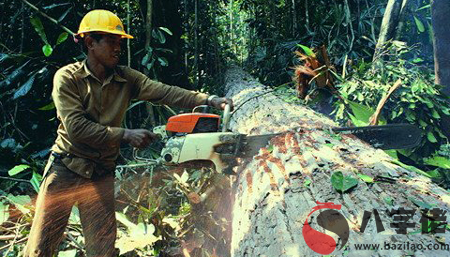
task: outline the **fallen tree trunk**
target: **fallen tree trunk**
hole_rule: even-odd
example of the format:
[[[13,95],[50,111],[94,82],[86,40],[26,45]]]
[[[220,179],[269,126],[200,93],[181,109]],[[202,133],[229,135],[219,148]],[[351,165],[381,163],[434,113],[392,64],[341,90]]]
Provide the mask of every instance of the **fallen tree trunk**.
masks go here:
[[[283,256],[317,256],[320,250],[332,251],[333,256],[403,256],[412,254],[416,256],[448,256],[448,251],[435,249],[440,246],[445,246],[444,234],[421,234],[420,229],[426,213],[425,208],[437,208],[447,212],[450,208],[450,198],[445,190],[431,182],[429,178],[399,166],[384,151],[375,149],[351,135],[337,135],[331,132],[329,128],[338,124],[306,107],[287,103],[275,96],[266,87],[238,68],[231,68],[227,73],[225,89],[227,96],[232,97],[238,108],[232,117],[230,125],[233,131],[252,135],[293,130],[271,140],[270,146],[261,149],[258,155],[249,160],[243,160],[237,171],[234,196],[232,228],[231,256],[266,256],[270,257]],[[357,180],[357,185],[345,192],[339,192],[332,186],[331,177],[338,171]],[[343,207],[339,210],[327,205],[326,210],[311,213],[318,202],[332,202]],[[380,248],[375,251],[376,245],[369,246],[373,250],[356,250],[359,243],[380,244]],[[389,215],[390,211],[399,209],[402,214],[403,209],[415,211],[408,220],[408,213],[401,215]],[[401,228],[395,228],[403,218],[407,234],[402,234]],[[388,250],[386,243],[392,249],[395,243],[396,249],[402,244],[400,250]],[[362,227],[364,213],[372,217],[365,216],[366,227]],[[417,244],[414,250],[404,244]],[[349,229],[349,234],[345,233],[345,219]],[[430,245],[433,249],[418,249]],[[313,229],[330,236],[315,233]],[[332,218],[328,223],[324,217]],[[376,220],[375,214],[380,214]],[[346,218],[341,220],[340,215]]]

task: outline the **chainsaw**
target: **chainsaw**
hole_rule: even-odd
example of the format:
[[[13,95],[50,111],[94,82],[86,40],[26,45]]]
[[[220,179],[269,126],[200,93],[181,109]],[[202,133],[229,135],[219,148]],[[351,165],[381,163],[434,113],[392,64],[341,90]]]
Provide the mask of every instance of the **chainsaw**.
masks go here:
[[[178,165],[186,162],[198,160],[207,160],[213,162],[217,171],[221,173],[229,174],[233,174],[232,168],[237,165],[237,158],[245,158],[257,155],[260,149],[267,146],[270,140],[274,137],[288,132],[260,135],[249,135],[236,133],[228,131],[228,125],[231,115],[230,106],[226,105],[224,109],[222,125],[219,115],[209,113],[209,107],[205,105],[193,109],[192,113],[180,114],[169,118],[166,126],[158,126],[153,129],[153,133],[158,134],[161,138],[164,145],[159,158],[155,160],[140,158],[141,159],[165,165]],[[390,124],[392,125],[357,127],[340,127],[330,128],[333,132],[337,133],[352,134],[373,146],[382,149],[397,149],[410,148],[420,145],[422,133],[420,129],[413,125],[409,124]],[[135,156],[136,160],[140,157]]]

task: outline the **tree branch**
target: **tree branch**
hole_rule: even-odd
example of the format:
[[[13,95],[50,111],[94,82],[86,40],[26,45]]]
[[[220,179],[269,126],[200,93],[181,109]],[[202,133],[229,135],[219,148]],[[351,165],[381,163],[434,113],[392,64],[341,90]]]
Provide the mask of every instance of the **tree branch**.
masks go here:
[[[380,113],[385,104],[388,99],[397,88],[401,86],[402,82],[399,78],[390,89],[386,95],[381,99],[374,114],[371,117],[369,123],[369,125],[377,125],[378,123]]]
[[[20,0],[29,6],[31,8],[40,14],[48,19],[52,22],[61,27],[63,30],[72,35],[76,34],[75,33],[66,27],[61,24],[60,23],[60,22],[53,18],[47,15],[47,14],[42,11],[37,7],[25,0]]]

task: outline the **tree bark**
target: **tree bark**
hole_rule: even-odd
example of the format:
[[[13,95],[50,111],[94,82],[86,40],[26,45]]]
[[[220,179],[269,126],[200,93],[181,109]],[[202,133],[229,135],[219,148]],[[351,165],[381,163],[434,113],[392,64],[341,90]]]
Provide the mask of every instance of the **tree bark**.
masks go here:
[[[194,55],[194,81],[195,89],[198,90],[199,78],[199,55],[198,36],[199,31],[198,26],[199,26],[198,19],[198,0],[194,0],[195,17],[194,38],[194,46],[195,50]]]
[[[407,38],[405,34],[404,36],[405,21],[405,17],[407,12],[409,8],[407,7],[410,5],[410,1],[408,0],[403,0],[399,16],[399,21],[394,38],[401,41],[406,39]]]
[[[380,32],[374,55],[374,60],[377,59],[385,46],[386,42],[391,39],[394,38],[396,29],[398,25],[399,21],[400,14],[402,7],[403,0],[389,0],[385,11],[380,30]]]
[[[446,0],[434,0],[431,7],[432,9],[432,24],[434,32],[434,48],[435,70],[436,77],[435,78],[435,83],[444,86],[443,92],[450,97],[450,53],[449,49],[450,43],[450,20],[449,16],[450,12],[450,2]]]
[[[146,27],[146,35],[145,48],[144,48],[147,52],[150,47],[152,39],[152,29],[153,9],[153,0],[147,0],[146,24],[145,29]],[[148,114],[148,118],[151,125],[154,126],[156,124],[154,111],[153,107],[150,103],[146,103],[146,109]],[[149,76],[150,72],[150,70],[145,67],[144,68],[144,74],[148,76]]]
[[[128,0],[127,3],[127,30],[129,34],[133,34],[131,32],[130,13],[130,0]],[[129,37],[127,40],[127,66],[130,67],[131,65],[131,45]]]
[[[261,149],[258,155],[250,159],[241,161],[234,184],[234,196],[232,228],[231,256],[318,256],[305,242],[302,232],[303,225],[316,202],[331,202],[343,206],[338,212],[344,216],[350,228],[348,242],[343,250],[335,249],[332,256],[403,256],[412,254],[416,256],[448,256],[447,251],[407,250],[376,250],[357,251],[354,245],[358,243],[381,244],[382,248],[384,242],[402,244],[408,242],[422,244],[437,243],[438,236],[429,234],[415,235],[410,233],[420,229],[420,211],[425,207],[416,206],[425,203],[446,211],[450,210],[450,197],[445,190],[432,183],[428,178],[394,164],[392,159],[384,151],[375,149],[351,135],[337,135],[330,132],[329,128],[338,124],[306,107],[287,103],[273,94],[266,87],[235,66],[227,72],[225,88],[228,97],[232,97],[237,107],[230,124],[233,131],[253,135],[277,132],[290,131],[272,139],[268,147]],[[415,210],[415,215],[407,222],[414,222],[414,228],[409,228],[406,235],[396,233],[390,223],[396,222],[387,212],[400,207]],[[339,193],[333,188],[330,178],[337,171],[358,180],[357,186],[343,193]],[[377,210],[386,231],[378,233],[373,214],[364,233],[360,232],[364,211],[373,212]],[[360,173],[380,180],[376,183],[367,183],[358,177]],[[317,223],[316,219],[312,218],[307,220],[312,228],[325,233]],[[327,232],[331,236],[340,244],[335,234]]]
[[[144,55],[146,54],[150,47],[152,39],[152,28],[153,8],[153,0],[147,0],[147,8],[145,30],[145,39],[146,37],[144,48],[145,50]],[[149,76],[150,72],[150,70],[145,67],[144,68],[144,74],[148,76]]]
[[[294,37],[295,37],[298,31],[296,30],[298,30],[297,17],[296,4],[296,0],[292,0],[292,14],[293,18],[292,23],[293,21],[292,30],[293,28],[292,35]]]

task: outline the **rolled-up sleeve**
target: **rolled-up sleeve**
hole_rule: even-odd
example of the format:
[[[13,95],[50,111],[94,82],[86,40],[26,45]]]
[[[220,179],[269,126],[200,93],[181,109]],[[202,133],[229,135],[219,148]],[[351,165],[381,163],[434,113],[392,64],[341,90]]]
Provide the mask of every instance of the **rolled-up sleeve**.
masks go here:
[[[75,143],[80,143],[85,144],[93,148],[100,149],[110,147],[115,147],[119,146],[124,133],[124,129],[119,127],[104,126],[98,123],[89,120],[86,111],[83,106],[81,99],[79,95],[77,86],[75,85],[71,74],[63,70],[60,70],[54,75],[52,96],[56,107],[58,119],[60,119],[71,141]]]
[[[131,79],[134,83],[133,94],[134,99],[150,101],[159,104],[164,104],[178,107],[191,109],[196,106],[205,104],[208,98],[208,94],[184,89],[176,86],[172,86],[152,80],[142,73],[132,69],[128,69],[128,73]]]

